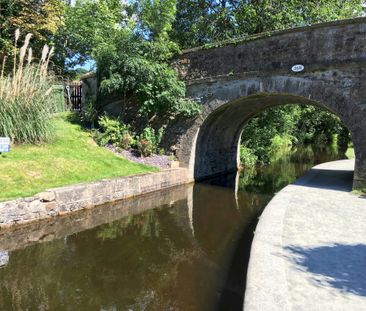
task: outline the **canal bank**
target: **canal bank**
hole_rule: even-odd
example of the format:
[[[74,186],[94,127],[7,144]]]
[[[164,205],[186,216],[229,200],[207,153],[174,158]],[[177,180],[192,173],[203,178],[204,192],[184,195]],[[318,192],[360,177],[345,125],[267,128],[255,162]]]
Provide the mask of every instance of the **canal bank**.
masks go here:
[[[244,311],[289,310],[366,310],[366,199],[351,193],[353,171],[354,163],[352,159],[319,164],[293,184],[286,187],[277,194],[266,207],[256,228],[249,263],[244,307]]]
[[[91,208],[107,203],[125,199],[189,183],[188,174],[187,169],[181,168],[168,169],[157,172],[110,179],[104,179],[99,181],[79,184],[47,190],[32,197],[18,199],[4,202],[0,202],[0,229],[17,225],[21,225],[46,219],[64,215]]]

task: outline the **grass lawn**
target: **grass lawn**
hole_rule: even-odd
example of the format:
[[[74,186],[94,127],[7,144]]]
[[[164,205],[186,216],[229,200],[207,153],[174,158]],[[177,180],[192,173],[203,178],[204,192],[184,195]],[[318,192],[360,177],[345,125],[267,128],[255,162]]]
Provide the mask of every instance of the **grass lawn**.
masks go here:
[[[156,168],[150,167],[140,164],[134,163],[114,154],[108,150],[97,146],[92,139],[89,133],[83,130],[79,125],[73,124],[67,121],[67,114],[61,114],[54,117],[54,122],[56,134],[54,141],[48,144],[40,145],[25,145],[13,146],[11,152],[0,156],[0,201],[21,197],[30,196],[50,188],[106,178],[144,173],[159,170]]]

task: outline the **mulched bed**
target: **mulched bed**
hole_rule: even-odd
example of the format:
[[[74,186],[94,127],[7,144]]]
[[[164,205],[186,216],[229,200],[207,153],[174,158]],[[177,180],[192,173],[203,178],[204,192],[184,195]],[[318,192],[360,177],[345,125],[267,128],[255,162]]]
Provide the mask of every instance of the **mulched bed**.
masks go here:
[[[163,169],[170,168],[171,164],[171,161],[170,161],[168,156],[164,155],[158,155],[154,154],[148,157],[144,157],[139,155],[135,150],[131,149],[127,150],[123,150],[119,153],[113,145],[107,145],[106,148],[112,151],[117,154],[118,154],[131,161],[144,164],[146,165],[158,167]]]

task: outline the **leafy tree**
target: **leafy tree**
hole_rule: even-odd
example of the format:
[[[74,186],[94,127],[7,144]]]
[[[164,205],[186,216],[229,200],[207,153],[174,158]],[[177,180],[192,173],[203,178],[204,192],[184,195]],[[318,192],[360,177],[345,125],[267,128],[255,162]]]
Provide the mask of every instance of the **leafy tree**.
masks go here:
[[[155,57],[155,52],[151,53],[151,48],[159,50],[159,44],[155,43],[147,43],[131,34],[121,32],[118,37],[119,39],[113,39],[114,45],[112,43],[104,45],[107,48],[102,48],[95,51],[94,56],[100,69],[99,74],[101,78],[101,90],[106,94],[120,94],[124,99],[122,115],[124,114],[127,99],[133,95],[138,101],[140,115],[145,119],[146,124],[150,124],[157,117],[163,117],[167,120],[172,117],[178,114],[182,114],[189,117],[198,112],[198,106],[191,101],[184,98],[185,94],[185,88],[184,83],[178,80],[176,72],[165,62],[159,61],[159,57]],[[119,53],[122,49],[125,53]]]
[[[168,39],[168,33],[172,28],[172,22],[174,21],[176,12],[176,0],[138,0],[139,14],[142,29],[152,40],[164,40]]]
[[[62,24],[62,22],[65,6],[63,0],[0,0],[0,24],[2,25],[0,28],[0,52],[3,56],[13,52],[12,47],[11,49],[15,31],[18,27],[22,33],[33,33],[33,41],[32,45],[36,50],[41,48],[44,44],[52,44],[55,35]]]
[[[111,94],[116,95],[123,99],[122,118],[124,118],[127,101],[133,99],[138,108],[138,112],[145,124],[149,124],[158,117],[164,117],[167,121],[178,114],[190,116],[198,111],[197,105],[190,100],[184,99],[185,87],[183,83],[179,81],[176,73],[169,65],[167,61],[177,50],[176,44],[169,40],[168,31],[170,30],[175,11],[175,1],[170,0],[148,1],[141,1],[128,5],[116,0],[78,0],[74,6],[67,9],[65,20],[65,25],[63,31],[67,42],[66,49],[67,57],[72,61],[68,64],[79,63],[91,58],[97,63],[97,72],[101,86],[100,90],[104,95]]]
[[[82,64],[86,61],[92,59],[93,50],[101,45],[105,45],[105,41],[110,41],[109,37],[113,35],[116,30],[122,28],[126,15],[123,3],[118,0],[77,0],[74,6],[68,6],[65,13],[64,23],[58,34],[58,41],[63,52],[63,56],[66,60],[66,67],[72,67],[78,64]]]
[[[363,10],[362,4],[362,0],[311,0],[307,1],[297,0],[281,1],[283,0],[249,0],[245,1],[235,0],[178,0],[177,5],[177,14],[176,19],[173,25],[172,37],[183,48],[202,45],[206,43],[218,41],[239,36],[255,34],[267,31],[306,25],[314,23],[351,17],[360,16]]]
[[[201,45],[215,41],[231,38],[236,36],[239,34],[237,25],[234,19],[234,13],[238,6],[241,0],[177,0],[177,13],[175,21],[174,21],[171,35],[172,39],[179,43],[182,48],[187,48]]]
[[[264,111],[249,121],[245,127],[242,134],[242,143],[243,147],[250,149],[259,162],[264,163],[270,162],[271,156],[275,150],[273,141],[275,137],[282,137],[282,144],[291,144],[291,140],[294,138],[292,135],[301,113],[299,106],[289,105],[282,107],[275,107]],[[277,144],[277,148],[282,147]]]
[[[301,0],[282,1],[264,0],[241,1],[237,9],[233,15],[238,25],[239,29],[241,35],[252,34],[279,29],[301,26],[327,21],[353,17],[361,15],[363,9],[361,0],[311,0],[305,2]]]

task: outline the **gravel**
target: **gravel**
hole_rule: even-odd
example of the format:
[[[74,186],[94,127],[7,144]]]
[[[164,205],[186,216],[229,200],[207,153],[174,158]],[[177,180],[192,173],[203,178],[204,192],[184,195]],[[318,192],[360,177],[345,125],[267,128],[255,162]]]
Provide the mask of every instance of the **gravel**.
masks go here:
[[[122,156],[127,159],[134,162],[157,167],[164,169],[170,168],[171,166],[171,161],[168,156],[164,155],[158,155],[154,154],[148,157],[144,157],[139,155],[135,150],[131,149],[127,150],[123,150],[119,153],[113,145],[107,145],[106,148],[117,154]]]

